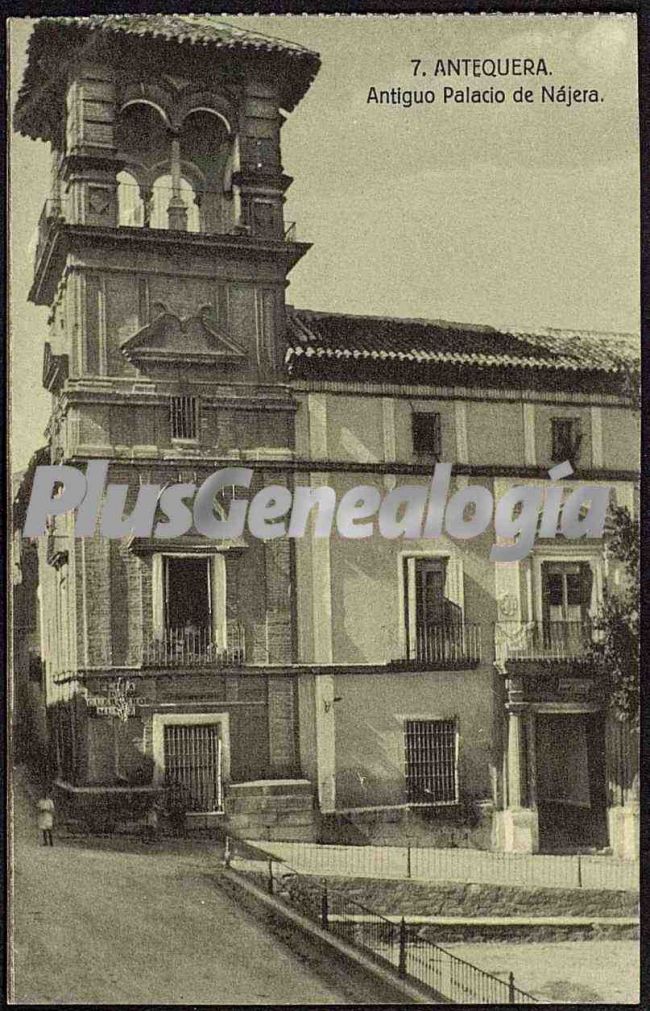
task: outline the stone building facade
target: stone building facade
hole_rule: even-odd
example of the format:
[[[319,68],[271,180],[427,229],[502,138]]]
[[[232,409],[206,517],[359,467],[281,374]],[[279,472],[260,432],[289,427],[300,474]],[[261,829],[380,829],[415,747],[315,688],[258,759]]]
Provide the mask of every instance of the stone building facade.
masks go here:
[[[453,461],[452,491],[478,482],[498,497],[517,482],[544,483],[550,467],[570,453],[577,482],[612,485],[616,501],[635,509],[638,421],[622,380],[635,360],[635,348],[624,336],[564,333],[509,333],[473,326],[347,316],[292,308],[285,299],[290,270],[309,249],[283,217],[284,196],[291,182],[281,166],[281,125],[305,94],[320,65],[317,54],[201,16],[93,16],[39,20],[16,112],[17,129],[52,146],[52,196],[41,215],[31,300],[51,308],[42,377],[53,403],[45,455],[51,463],[107,462],[106,481],[129,488],[122,507],[128,517],[142,485],[199,484],[219,467],[246,466],[255,470],[249,498],[266,485],[348,488],[364,483],[384,493],[400,482],[427,486],[435,461]],[[138,817],[160,790],[180,793],[190,818],[227,821],[244,836],[273,839],[337,838],[409,812],[441,843],[456,834],[480,845],[529,850],[581,846],[633,851],[634,750],[627,738],[625,768],[611,743],[600,689],[586,658],[589,630],[611,573],[599,542],[548,540],[520,563],[492,563],[489,533],[469,541],[317,538],[213,540],[194,533],[168,538],[74,536],[74,516],[57,516],[37,545],[43,689],[57,787],[74,807],[93,807],[110,823]]]

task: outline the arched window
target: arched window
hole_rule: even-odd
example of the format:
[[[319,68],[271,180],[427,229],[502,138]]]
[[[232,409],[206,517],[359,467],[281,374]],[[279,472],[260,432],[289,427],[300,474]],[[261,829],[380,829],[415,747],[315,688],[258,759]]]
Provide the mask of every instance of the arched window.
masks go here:
[[[129,172],[121,171],[116,177],[118,185],[117,195],[118,201],[118,224],[122,226],[141,227],[144,222],[144,208],[138,184],[135,179]]]
[[[153,198],[151,220],[151,227],[165,229],[169,228],[168,215],[168,208],[173,193],[171,175],[163,175],[156,180],[153,187]],[[184,203],[187,210],[187,230],[191,232],[200,232],[200,219],[199,208],[195,201],[195,191],[187,179],[181,178],[180,183],[180,196]]]

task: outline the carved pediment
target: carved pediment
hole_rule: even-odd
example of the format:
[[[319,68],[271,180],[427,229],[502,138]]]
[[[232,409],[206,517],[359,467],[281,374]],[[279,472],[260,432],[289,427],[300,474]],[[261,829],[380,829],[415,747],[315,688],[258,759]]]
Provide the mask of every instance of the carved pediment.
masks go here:
[[[209,306],[205,306],[196,315],[183,319],[159,303],[154,309],[154,319],[121,345],[121,351],[129,361],[140,364],[148,362],[177,364],[182,363],[214,365],[242,362],[247,358],[244,349],[221,331],[214,317],[214,310]]]

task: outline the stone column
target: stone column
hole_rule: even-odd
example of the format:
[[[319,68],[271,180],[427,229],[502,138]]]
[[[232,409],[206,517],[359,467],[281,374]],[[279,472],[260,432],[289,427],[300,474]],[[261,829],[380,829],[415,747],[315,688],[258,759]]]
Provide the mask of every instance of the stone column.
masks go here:
[[[147,228],[151,227],[151,219],[153,207],[153,199],[154,195],[152,186],[140,186],[139,193],[143,206],[143,227]]]
[[[508,717],[508,805],[509,809],[520,809],[522,805],[522,725],[525,708],[523,705],[515,708],[507,705]]]
[[[180,188],[181,176],[180,153],[180,140],[177,134],[173,134],[171,140],[171,173],[172,193],[168,209],[168,225],[170,230],[187,230],[187,208],[181,196]]]
[[[609,787],[608,810],[608,824],[609,844],[615,857],[625,859],[639,859],[640,847],[639,749],[639,730],[610,716],[606,725],[606,747]]]
[[[525,806],[526,794],[524,779],[525,758],[524,751],[528,706],[525,700],[522,680],[518,678],[510,678],[506,681],[507,697],[505,706],[508,724],[507,747],[507,807],[497,815],[497,841],[499,848],[512,852],[536,852],[538,848],[538,818],[536,809]]]

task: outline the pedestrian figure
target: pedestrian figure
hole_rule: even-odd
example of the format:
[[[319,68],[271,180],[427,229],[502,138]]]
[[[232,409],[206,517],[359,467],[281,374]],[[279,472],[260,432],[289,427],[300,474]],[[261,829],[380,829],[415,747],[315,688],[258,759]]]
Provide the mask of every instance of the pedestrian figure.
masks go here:
[[[53,838],[52,833],[54,813],[54,801],[49,797],[45,797],[38,801],[38,826],[42,833],[43,839],[42,845],[47,846],[53,846]]]
[[[154,801],[153,805],[151,806],[146,815],[143,836],[143,840],[146,842],[153,842],[157,836],[158,830],[158,811],[159,805],[158,801]]]

